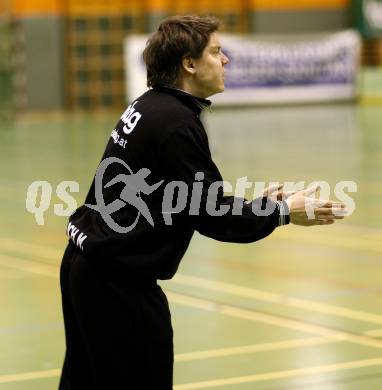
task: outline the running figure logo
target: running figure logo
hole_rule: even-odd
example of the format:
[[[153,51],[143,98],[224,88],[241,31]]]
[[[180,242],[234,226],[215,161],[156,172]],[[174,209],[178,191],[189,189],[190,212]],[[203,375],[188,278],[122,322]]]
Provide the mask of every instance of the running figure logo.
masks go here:
[[[99,166],[95,178],[95,191],[96,205],[85,204],[86,206],[100,213],[103,219],[110,228],[119,233],[126,233],[132,230],[136,225],[141,214],[153,227],[154,222],[146,203],[140,198],[140,193],[148,195],[155,191],[163,182],[163,180],[151,186],[147,184],[146,179],[151,172],[148,168],[142,168],[134,174],[131,169],[124,161],[115,157],[110,157],[103,160]],[[104,174],[108,166],[114,163],[118,163],[124,166],[131,174],[120,174],[108,182],[104,187],[107,188],[121,182],[125,185],[120,195],[120,199],[117,199],[107,205],[105,204],[103,196],[103,184],[102,182]],[[137,216],[134,221],[130,226],[126,227],[121,226],[116,223],[110,215],[128,204],[136,208],[138,212]]]

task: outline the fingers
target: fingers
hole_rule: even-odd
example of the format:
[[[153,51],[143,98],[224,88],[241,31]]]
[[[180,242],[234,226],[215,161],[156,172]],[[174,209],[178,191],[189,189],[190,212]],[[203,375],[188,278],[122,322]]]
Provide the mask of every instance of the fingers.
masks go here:
[[[285,200],[289,198],[290,196],[295,195],[295,194],[300,191],[283,191],[284,184],[279,184],[281,185],[275,185],[268,188],[264,191],[263,196],[270,197],[279,201]]]
[[[320,188],[320,186],[318,185],[314,185],[314,186],[307,188],[307,189],[302,191],[302,194],[305,196],[309,196],[317,192]]]
[[[347,212],[347,210],[343,208],[338,208],[326,207],[328,208],[318,207],[320,208],[315,208],[314,211],[316,215],[328,215],[341,216],[345,216]]]
[[[335,223],[335,220],[332,219],[328,220],[319,220],[315,219],[317,220],[312,220],[310,224],[306,226],[314,226],[327,225],[331,225]]]
[[[316,219],[319,220],[323,221],[336,220],[344,219],[344,216],[327,215],[317,215]]]
[[[336,206],[341,206],[339,207],[323,207],[317,208],[314,210],[315,218],[316,220],[321,222],[321,224],[331,224],[335,222],[335,220],[339,220],[344,219],[344,218],[346,214],[345,205],[336,203]],[[329,204],[331,203],[333,202],[329,202]]]
[[[284,192],[281,192],[282,199],[279,200],[285,200],[289,198],[291,196],[297,193],[299,191],[288,191]]]
[[[318,207],[323,207],[328,208],[341,210],[339,209],[345,209],[346,205],[343,203],[334,201],[326,200],[317,200],[316,202]]]
[[[267,197],[274,193],[276,191],[278,191],[282,189],[284,185],[285,184],[275,184],[277,185],[273,185],[265,189],[262,195]]]
[[[337,201],[317,199],[316,192],[322,188],[317,184],[301,191],[282,192],[283,185],[274,185],[269,187],[266,191],[268,196],[273,199],[282,200],[287,200],[289,208],[291,220],[292,223],[305,226],[324,225],[331,225],[337,220],[342,220],[347,214],[346,206],[344,203]]]
[[[330,225],[334,223],[336,221],[332,220],[321,220],[316,222],[318,222],[318,225]]]

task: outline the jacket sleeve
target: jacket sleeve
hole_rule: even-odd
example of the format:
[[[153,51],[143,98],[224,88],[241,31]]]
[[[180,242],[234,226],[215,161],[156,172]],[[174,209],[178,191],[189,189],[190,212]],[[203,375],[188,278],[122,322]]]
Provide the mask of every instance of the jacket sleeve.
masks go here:
[[[218,169],[212,160],[206,136],[198,130],[184,125],[173,130],[169,136],[165,138],[160,147],[159,156],[161,163],[161,170],[167,183],[173,181],[182,182],[187,185],[187,205],[176,218],[186,219],[191,226],[200,233],[220,241],[243,243],[253,242],[268,236],[279,224],[279,217],[280,213],[278,204],[267,198],[258,198],[250,202],[231,196],[224,196],[221,175]]]

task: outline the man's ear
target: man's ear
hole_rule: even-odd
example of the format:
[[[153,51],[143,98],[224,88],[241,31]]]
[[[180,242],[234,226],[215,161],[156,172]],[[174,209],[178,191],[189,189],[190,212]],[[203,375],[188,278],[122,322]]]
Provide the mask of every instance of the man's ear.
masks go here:
[[[185,71],[190,74],[194,74],[196,71],[195,67],[194,66],[194,62],[192,58],[190,57],[184,57],[182,60],[182,66]]]

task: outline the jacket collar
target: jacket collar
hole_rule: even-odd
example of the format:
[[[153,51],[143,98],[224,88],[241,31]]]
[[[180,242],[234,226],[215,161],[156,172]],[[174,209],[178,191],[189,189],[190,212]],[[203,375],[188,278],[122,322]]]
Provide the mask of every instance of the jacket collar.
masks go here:
[[[198,115],[200,115],[201,111],[205,109],[209,109],[211,105],[211,101],[207,99],[200,98],[192,95],[189,93],[179,89],[162,85],[153,86],[153,90],[161,92],[168,93],[177,97],[189,107]]]

